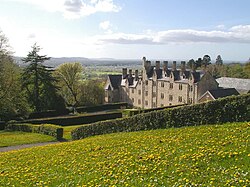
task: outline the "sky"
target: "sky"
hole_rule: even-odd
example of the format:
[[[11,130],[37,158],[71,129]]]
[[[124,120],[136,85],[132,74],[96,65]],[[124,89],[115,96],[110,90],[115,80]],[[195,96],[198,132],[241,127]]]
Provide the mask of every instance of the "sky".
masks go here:
[[[26,56],[35,42],[42,48],[41,53],[53,57],[75,57],[98,58],[133,59],[141,59],[144,55],[148,59],[170,59],[181,60],[196,59],[208,54],[212,60],[216,59],[217,55],[221,55],[223,60],[246,61],[250,58],[250,16],[249,12],[250,0],[0,0],[0,28],[7,38],[16,56]]]

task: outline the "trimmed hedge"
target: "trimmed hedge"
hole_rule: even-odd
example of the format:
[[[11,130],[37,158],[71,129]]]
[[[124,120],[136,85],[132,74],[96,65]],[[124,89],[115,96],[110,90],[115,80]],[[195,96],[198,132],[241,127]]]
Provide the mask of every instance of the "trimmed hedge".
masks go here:
[[[30,132],[43,134],[52,136],[59,140],[63,139],[63,128],[62,128],[59,126],[48,124],[37,125],[29,124],[17,124],[11,123],[6,125],[6,130],[13,131],[17,131]]]
[[[185,106],[188,104],[183,104],[179,105],[174,105],[162,107],[155,108],[145,109],[132,109],[128,111],[128,116],[133,116],[138,114],[151,112],[154,111],[162,110],[166,109],[173,108],[181,106]]]
[[[7,124],[3,121],[0,121],[0,130],[4,130],[6,125]]]
[[[145,114],[140,114],[130,117],[121,119],[111,120],[103,122],[99,122],[83,126],[76,129],[71,132],[72,138],[74,140],[80,139],[91,136],[96,135],[111,133],[122,132],[126,132],[157,129],[173,127],[192,126],[207,124],[218,124],[227,122],[250,121],[250,94],[239,96],[234,96],[216,100],[205,103],[198,104],[179,107],[157,111],[150,112]]]
[[[110,104],[106,104],[94,106],[87,106],[81,107],[77,107],[76,110],[78,113],[91,112],[95,112],[107,110],[121,109],[129,107],[128,106],[128,104],[126,103],[114,103]]]
[[[120,112],[114,112],[112,113],[108,113],[92,114],[77,116],[72,116],[58,117],[52,118],[36,119],[23,121],[22,123],[43,124],[53,124],[63,126],[67,126],[84,124],[93,123],[99,121],[113,119],[120,118],[122,117],[122,113]]]
[[[29,119],[36,119],[40,118],[53,117],[57,116],[68,115],[70,111],[67,109],[60,111],[53,110],[38,112],[34,112],[29,115]]]

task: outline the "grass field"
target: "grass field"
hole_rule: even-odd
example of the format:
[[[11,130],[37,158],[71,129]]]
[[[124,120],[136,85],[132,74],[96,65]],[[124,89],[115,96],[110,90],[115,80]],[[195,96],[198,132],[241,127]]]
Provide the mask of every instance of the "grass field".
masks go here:
[[[4,147],[9,146],[27,144],[44,142],[55,141],[55,138],[51,136],[44,135],[35,133],[17,132],[12,132],[0,131],[0,147]]]
[[[202,186],[247,186],[250,181],[249,167],[250,155],[250,122],[246,123],[236,123],[220,125],[164,129],[164,130],[145,131],[128,133],[119,133],[92,137],[77,141],[26,149],[18,151],[0,153],[0,186],[90,186]]]

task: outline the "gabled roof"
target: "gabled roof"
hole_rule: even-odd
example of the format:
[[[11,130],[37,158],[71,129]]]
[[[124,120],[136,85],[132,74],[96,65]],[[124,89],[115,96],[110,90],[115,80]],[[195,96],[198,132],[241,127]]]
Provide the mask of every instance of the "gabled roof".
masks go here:
[[[207,93],[211,95],[214,99],[216,99],[229,96],[235,95],[239,95],[239,92],[234,88],[219,88],[221,89],[209,90],[203,94],[200,98],[200,99],[206,95]]]
[[[224,77],[222,77],[215,80],[219,83],[220,88],[221,87],[226,88],[234,88],[238,90],[244,90],[249,91],[250,89],[250,79],[246,79],[234,78]]]
[[[108,77],[110,81],[110,83],[113,89],[118,89],[121,84],[122,76],[123,75],[108,75]]]

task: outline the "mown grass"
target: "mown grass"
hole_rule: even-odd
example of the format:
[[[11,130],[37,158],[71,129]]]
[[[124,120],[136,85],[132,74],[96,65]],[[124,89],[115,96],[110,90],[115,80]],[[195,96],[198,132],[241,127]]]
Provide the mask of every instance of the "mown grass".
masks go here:
[[[63,138],[67,140],[72,140],[71,133],[71,131],[83,125],[76,125],[74,126],[62,126],[63,130]]]
[[[34,133],[20,132],[16,132],[0,131],[0,147],[12,146],[17,145],[27,144],[45,142],[53,141],[57,140],[55,138],[51,136]]]
[[[0,154],[0,186],[92,186],[247,186],[250,181],[249,171],[250,149],[249,142],[250,138],[250,122],[246,123],[234,123],[230,124],[166,129],[162,130],[146,131],[127,133],[119,133],[92,137],[77,141],[45,146],[10,152]]]

